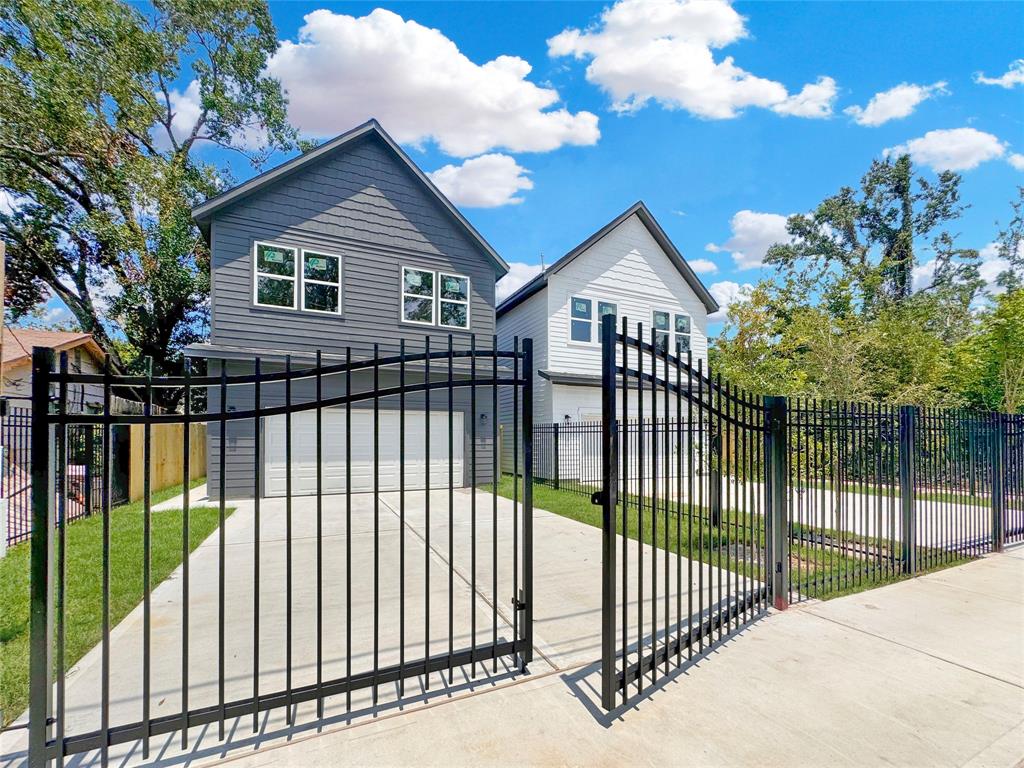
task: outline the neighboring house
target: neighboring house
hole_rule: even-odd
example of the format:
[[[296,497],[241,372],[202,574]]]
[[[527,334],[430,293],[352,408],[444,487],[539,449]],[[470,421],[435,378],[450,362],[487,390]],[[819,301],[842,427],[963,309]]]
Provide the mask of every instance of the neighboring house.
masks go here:
[[[69,372],[97,374],[103,371],[105,354],[89,333],[49,331],[5,326],[3,330],[2,359],[3,396],[8,408],[0,423],[0,439],[2,462],[0,469],[0,555],[6,545],[26,540],[31,529],[31,477],[32,355],[34,347],[47,347],[55,352],[55,364],[59,366],[61,353],[67,353]],[[68,385],[66,406],[69,412],[86,413],[102,410],[104,389],[101,384]],[[113,451],[115,471],[111,473],[115,496],[122,474],[115,469],[123,466],[120,461],[126,454],[121,450],[123,429],[115,431]],[[71,485],[84,473],[79,456],[69,454],[68,472]],[[71,519],[82,515],[81,501],[71,494],[66,512]],[[51,399],[57,396],[57,384],[52,384],[50,391]]]
[[[497,309],[499,345],[507,348],[516,336],[533,338],[537,376],[534,383],[534,423],[538,425],[577,420],[595,420],[601,418],[600,317],[608,313],[627,320],[631,336],[642,326],[645,341],[655,328],[658,343],[681,352],[692,351],[694,361],[707,358],[707,316],[720,308],[642,201],[636,203],[504,300]],[[512,404],[506,397],[501,404],[501,421],[506,424],[511,420]],[[636,408],[636,397],[630,401],[631,411]]]
[[[47,347],[54,350],[57,366],[62,352],[68,353],[68,370],[77,373],[102,373],[105,355],[91,334],[79,332],[58,332],[5,326],[3,330],[3,397],[7,399],[10,407],[27,409],[31,407],[32,353],[33,347]],[[77,412],[87,412],[101,409],[103,402],[103,387],[99,384],[70,386],[68,393],[68,408]],[[56,395],[56,384],[50,394]]]
[[[210,374],[218,375],[223,364],[229,374],[252,373],[256,356],[264,373],[282,370],[287,355],[295,368],[309,367],[320,349],[324,365],[372,357],[376,346],[380,354],[396,354],[403,339],[409,353],[422,352],[428,336],[434,352],[447,348],[449,334],[456,349],[468,349],[473,334],[479,349],[489,349],[495,329],[494,282],[508,271],[504,261],[374,119],[316,148],[215,197],[194,209],[193,216],[212,249],[210,343],[189,347],[188,356],[207,359]],[[230,422],[227,430],[225,496],[284,495],[286,487],[285,416],[262,418],[261,434],[255,434],[252,420]],[[406,467],[406,488],[424,487],[427,468],[425,460],[426,406],[421,393],[406,397],[406,444],[403,462],[398,439],[397,397],[380,399],[379,490],[398,488],[400,464]],[[471,419],[477,418],[477,480],[489,479],[493,415],[482,392],[474,415],[469,412],[469,392],[457,389],[452,419],[455,482],[461,486],[469,477]],[[315,410],[292,415],[292,494],[316,493]],[[323,488],[326,493],[345,491],[345,410],[327,408],[323,414]],[[352,490],[373,490],[373,425],[369,401],[352,408]],[[434,391],[430,418],[430,486],[448,485],[448,393]],[[219,495],[219,435],[214,423],[208,435],[208,483],[212,495]],[[254,387],[229,387],[227,409],[240,410],[253,406]],[[280,383],[261,387],[261,405],[283,404],[285,392]],[[344,394],[344,376],[331,376],[323,380],[323,397]],[[292,403],[313,398],[313,380],[305,379],[292,388]],[[369,369],[353,375],[353,392],[365,391],[373,385]],[[380,386],[396,383],[394,367],[380,370]],[[219,388],[209,390],[210,412],[220,409]],[[407,381],[423,380],[421,364],[409,367]],[[259,489],[256,480],[254,439],[261,447]],[[431,369],[434,378],[447,363],[437,360]]]

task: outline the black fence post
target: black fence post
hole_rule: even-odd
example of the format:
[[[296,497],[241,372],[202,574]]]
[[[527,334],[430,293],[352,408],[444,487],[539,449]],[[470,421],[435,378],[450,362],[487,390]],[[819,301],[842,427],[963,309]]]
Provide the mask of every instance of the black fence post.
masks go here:
[[[901,509],[901,560],[902,572],[907,575],[913,575],[916,571],[916,551],[915,476],[916,422],[917,408],[913,406],[901,406],[899,414],[899,478]]]
[[[616,334],[615,317],[609,314],[601,317],[602,368],[602,488],[599,500],[602,506],[602,673],[602,705],[607,710],[614,709],[617,684],[615,658],[616,558],[616,511],[618,498],[618,450],[616,410]]]
[[[559,422],[553,423],[553,449],[554,453],[553,460],[553,486],[556,490],[560,488],[560,483],[559,478],[560,474],[559,469],[559,458],[560,452],[559,447],[560,443],[559,436]]]
[[[522,653],[523,670],[532,661],[533,649],[533,619],[534,615],[533,570],[533,468],[534,455],[533,434],[533,388],[534,366],[532,338],[525,338],[522,343],[523,355],[523,376],[522,433],[524,457],[523,513],[524,519],[523,543],[524,557],[523,576],[525,604],[523,633],[525,646]]]
[[[51,511],[51,480],[54,469],[51,464],[49,419],[49,401],[54,354],[52,349],[35,347],[32,358],[32,383],[31,480],[32,523],[30,553],[30,695],[29,718],[29,766],[41,768],[47,764],[46,750],[50,688],[49,618],[50,546],[54,521]]]
[[[992,457],[992,551],[997,552],[1003,551],[1005,540],[1005,516],[1006,500],[1004,494],[1004,448],[1006,441],[1006,435],[1007,415],[996,413],[993,418],[992,441],[991,453]]]
[[[782,611],[788,607],[789,580],[789,541],[786,508],[787,492],[787,399],[782,396],[765,397],[766,481],[768,512],[766,516],[768,548],[770,553],[768,559],[772,569],[770,586],[774,607]]]

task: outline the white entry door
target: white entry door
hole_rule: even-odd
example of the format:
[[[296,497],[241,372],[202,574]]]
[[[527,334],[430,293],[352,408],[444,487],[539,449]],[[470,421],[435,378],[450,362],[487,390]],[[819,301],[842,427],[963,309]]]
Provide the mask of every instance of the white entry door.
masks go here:
[[[291,443],[292,495],[313,495],[317,489],[316,460],[316,411],[303,411],[291,414],[292,439]],[[345,410],[336,408],[322,410],[322,477],[323,493],[340,493],[346,490]],[[351,448],[352,452],[351,479],[353,492],[374,491],[374,435],[372,410],[352,410]],[[264,495],[269,496],[284,496],[286,492],[286,416],[280,415],[264,419]],[[379,491],[399,490],[401,458],[400,449],[400,419],[398,411],[380,410],[379,415]],[[407,410],[405,414],[405,439],[404,462],[406,490],[426,488],[426,412]],[[449,417],[447,411],[431,411],[430,418],[429,483],[432,488],[447,487],[449,480]],[[452,483],[458,488],[464,484],[463,412],[453,412],[452,417]]]

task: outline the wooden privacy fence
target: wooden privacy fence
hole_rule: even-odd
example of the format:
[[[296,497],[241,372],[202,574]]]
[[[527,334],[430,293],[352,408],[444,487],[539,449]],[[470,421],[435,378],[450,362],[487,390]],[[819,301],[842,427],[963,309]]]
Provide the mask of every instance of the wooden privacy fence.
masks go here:
[[[183,466],[183,423],[157,424],[151,426],[151,480],[153,492],[179,484],[182,478]],[[144,492],[144,434],[145,426],[141,424],[132,424],[130,432],[129,501],[142,499]],[[190,425],[190,480],[204,476],[206,471],[206,424],[194,423]]]

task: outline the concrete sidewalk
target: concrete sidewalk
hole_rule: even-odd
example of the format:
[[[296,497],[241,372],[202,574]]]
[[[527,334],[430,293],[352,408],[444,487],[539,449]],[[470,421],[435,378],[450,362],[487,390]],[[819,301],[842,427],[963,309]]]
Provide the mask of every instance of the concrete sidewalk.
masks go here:
[[[1020,548],[954,569],[824,603],[812,603],[768,616],[627,708],[605,715],[597,703],[598,676],[595,664],[538,675],[489,692],[308,737],[232,760],[238,766],[397,765],[640,765],[790,766],[873,765],[924,766],[1014,766],[1024,755],[1024,551]]]

